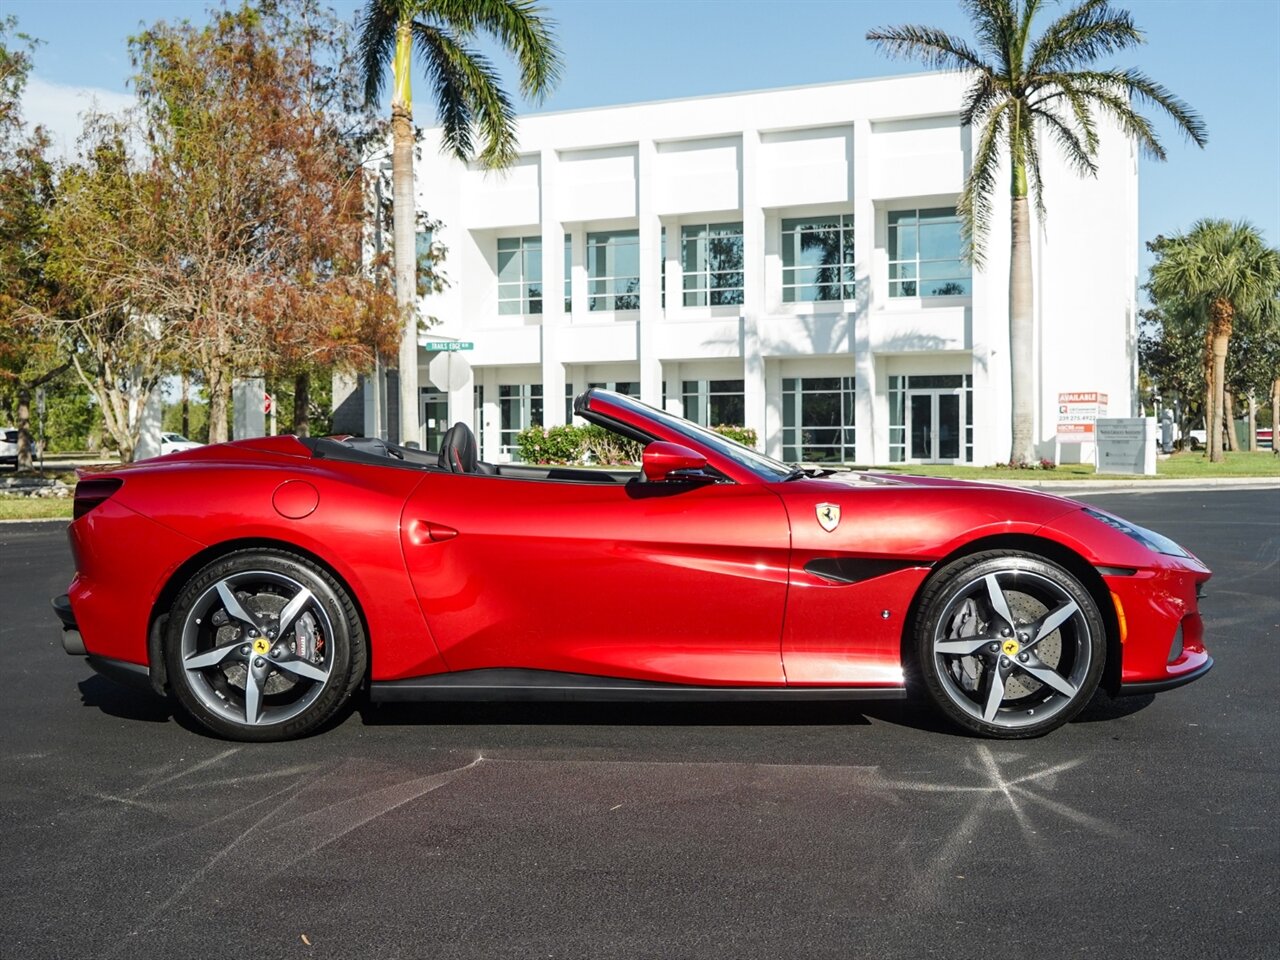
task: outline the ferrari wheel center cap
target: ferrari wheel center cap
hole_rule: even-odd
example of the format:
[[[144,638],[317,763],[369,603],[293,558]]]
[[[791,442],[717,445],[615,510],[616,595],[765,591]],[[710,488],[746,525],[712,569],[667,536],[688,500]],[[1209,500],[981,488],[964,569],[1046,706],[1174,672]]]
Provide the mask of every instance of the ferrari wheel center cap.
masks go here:
[[[1009,657],[1013,657],[1017,655],[1020,649],[1020,645],[1018,641],[1013,639],[1008,639],[1003,642],[1001,649],[1004,655]]]
[[[253,642],[253,650],[256,655],[265,655],[269,650],[271,645],[269,640],[264,637],[258,637]]]

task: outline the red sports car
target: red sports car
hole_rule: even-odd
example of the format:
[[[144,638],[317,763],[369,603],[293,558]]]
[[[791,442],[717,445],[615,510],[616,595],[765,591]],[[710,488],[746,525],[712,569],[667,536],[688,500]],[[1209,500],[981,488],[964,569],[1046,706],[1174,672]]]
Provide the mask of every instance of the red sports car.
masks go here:
[[[67,595],[54,600],[67,648],[107,676],[173,695],[193,718],[217,734],[241,740],[276,740],[306,735],[335,714],[364,686],[372,699],[851,699],[900,697],[917,686],[959,727],[994,738],[1041,735],[1074,717],[1100,685],[1113,694],[1156,692],[1189,682],[1211,669],[1196,601],[1211,571],[1170,539],[1078,502],[1038,493],[956,481],[789,467],[686,421],[618,394],[593,389],[576,399],[577,415],[643,447],[642,467],[633,472],[481,463],[470,429],[455,424],[435,454],[364,439],[272,437],[210,446],[81,478],[69,535],[77,572]]]

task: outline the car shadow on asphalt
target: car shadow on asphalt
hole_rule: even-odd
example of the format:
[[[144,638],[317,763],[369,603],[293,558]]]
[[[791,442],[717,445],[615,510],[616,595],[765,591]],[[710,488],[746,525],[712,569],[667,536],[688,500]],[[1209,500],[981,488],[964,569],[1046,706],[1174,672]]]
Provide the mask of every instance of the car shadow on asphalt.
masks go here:
[[[83,706],[98,709],[110,716],[128,720],[148,722],[168,722],[174,718],[174,710],[168,701],[147,693],[131,689],[99,675],[94,675],[77,683]]]

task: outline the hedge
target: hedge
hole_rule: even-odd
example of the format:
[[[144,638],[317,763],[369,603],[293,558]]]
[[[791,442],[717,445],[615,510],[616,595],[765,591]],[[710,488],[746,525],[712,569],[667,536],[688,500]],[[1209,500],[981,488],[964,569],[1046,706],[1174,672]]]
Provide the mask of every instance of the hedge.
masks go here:
[[[516,438],[518,454],[522,461],[529,464],[600,465],[633,465],[640,461],[642,454],[642,444],[618,436],[596,425],[577,426],[561,425],[548,428],[532,426],[520,432]],[[757,433],[751,428],[721,424],[712,429],[718,433],[754,449],[757,439]]]

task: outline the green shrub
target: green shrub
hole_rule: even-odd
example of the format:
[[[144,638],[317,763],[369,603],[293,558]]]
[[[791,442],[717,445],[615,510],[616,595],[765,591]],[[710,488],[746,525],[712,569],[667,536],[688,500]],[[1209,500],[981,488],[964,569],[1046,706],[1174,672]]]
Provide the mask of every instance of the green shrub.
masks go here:
[[[599,464],[606,465],[632,464],[640,459],[642,452],[641,444],[621,438],[598,426],[592,425],[584,426],[563,425],[547,428],[533,425],[517,434],[517,450],[521,461],[532,464],[569,465]]]
[[[742,426],[722,424],[711,428],[717,433],[752,449],[756,449],[758,437],[757,433],[754,429]]]

